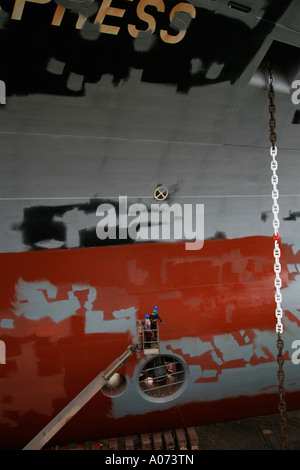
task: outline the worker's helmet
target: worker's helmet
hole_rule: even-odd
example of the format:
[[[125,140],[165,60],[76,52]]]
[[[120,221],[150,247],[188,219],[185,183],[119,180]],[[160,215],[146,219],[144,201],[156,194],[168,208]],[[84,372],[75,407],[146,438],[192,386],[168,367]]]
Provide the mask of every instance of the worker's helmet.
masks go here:
[[[156,306],[155,305],[154,310],[157,310],[158,307]]]
[[[149,318],[149,317],[146,313],[145,318]]]

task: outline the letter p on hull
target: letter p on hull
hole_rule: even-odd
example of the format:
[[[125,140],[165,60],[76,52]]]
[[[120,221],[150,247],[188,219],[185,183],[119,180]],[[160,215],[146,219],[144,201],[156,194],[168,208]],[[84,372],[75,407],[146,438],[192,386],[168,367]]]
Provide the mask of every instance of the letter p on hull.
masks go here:
[[[15,0],[14,8],[12,14],[11,19],[17,20],[21,20],[25,4],[26,1],[33,3],[44,4],[48,3],[52,0]]]

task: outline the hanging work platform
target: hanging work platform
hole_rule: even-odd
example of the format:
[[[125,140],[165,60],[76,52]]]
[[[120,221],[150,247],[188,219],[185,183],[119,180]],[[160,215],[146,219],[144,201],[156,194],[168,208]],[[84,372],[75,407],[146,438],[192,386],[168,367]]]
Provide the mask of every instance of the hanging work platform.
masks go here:
[[[151,355],[155,355],[160,354],[159,339],[159,330],[158,325],[156,329],[148,330],[147,331],[149,333],[147,338],[146,331],[144,327],[144,322],[141,320],[137,320],[137,328],[139,339],[140,350],[144,352],[144,354]]]

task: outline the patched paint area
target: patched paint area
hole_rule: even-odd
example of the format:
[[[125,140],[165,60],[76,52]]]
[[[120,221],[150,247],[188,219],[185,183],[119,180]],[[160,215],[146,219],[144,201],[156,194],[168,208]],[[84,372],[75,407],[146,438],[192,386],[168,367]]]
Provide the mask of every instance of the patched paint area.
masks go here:
[[[183,354],[187,354],[191,357],[195,357],[200,355],[208,351],[213,351],[214,347],[211,343],[207,341],[203,341],[198,337],[182,337],[182,338],[174,340],[173,339],[171,343],[167,342],[161,342],[160,347],[168,350],[172,349],[172,351],[181,350]]]
[[[174,407],[195,404],[196,409],[210,408],[215,413],[213,402],[227,398],[260,397],[268,402],[270,394],[277,394],[277,375],[273,280],[272,246],[267,239],[238,241],[242,253],[249,258],[253,266],[246,283],[238,268],[240,256],[235,247],[237,243],[227,240],[207,243],[199,258],[188,254],[184,264],[183,247],[179,244],[131,246],[65,251],[58,250],[9,255],[10,270],[5,271],[2,312],[3,318],[11,320],[6,326],[14,324],[14,328],[6,328],[1,332],[7,335],[7,364],[2,368],[10,382],[20,373],[15,368],[15,358],[24,351],[16,349],[31,340],[32,355],[29,359],[39,366],[29,377],[30,387],[34,388],[33,400],[43,378],[47,377],[43,391],[47,415],[51,406],[66,397],[68,401],[95,376],[113,362],[128,345],[136,342],[134,336],[130,337],[127,331],[136,331],[135,318],[141,319],[153,304],[154,294],[164,323],[160,329],[161,353],[178,357],[186,364],[186,383],[179,393],[165,402],[148,401],[139,390],[138,378],[146,359],[143,353],[134,355],[123,367],[122,374],[126,377],[127,387],[122,396],[109,398],[98,395],[103,431],[112,418],[125,417],[134,423],[148,413],[165,410],[172,414]],[[299,257],[295,256],[289,246],[284,248],[288,253],[289,275],[284,283],[283,296],[284,302],[291,284],[291,305],[286,304],[291,312],[285,319],[285,345],[287,350],[290,336],[286,336],[289,328],[294,337],[300,337],[297,295]],[[287,392],[299,389],[298,370],[284,354]],[[25,410],[21,402],[22,388],[17,387],[3,397],[6,410],[18,413],[18,406]],[[30,312],[29,303],[42,298],[40,318],[29,317]],[[70,316],[61,320],[58,314],[63,301],[68,302]],[[230,314],[226,309],[233,295],[238,308]],[[23,419],[22,414],[12,418],[20,424]],[[38,405],[39,413],[43,415],[41,397]],[[211,266],[217,256],[221,265]],[[8,257],[3,255],[2,267],[8,262]],[[17,316],[12,308],[16,303],[19,309]],[[26,297],[30,284],[33,292]],[[42,307],[51,303],[50,309]],[[177,265],[177,258],[183,261]],[[53,314],[54,305],[57,315]]]
[[[86,320],[85,333],[112,333],[130,331],[132,336],[136,336],[136,310],[133,306],[132,308],[124,309],[118,311],[114,311],[113,314],[114,320],[104,320],[104,312],[94,310],[86,312]]]
[[[55,300],[57,297],[58,291],[57,287],[48,281],[34,282],[27,282],[20,278],[15,288],[15,292],[17,300],[14,304],[14,313],[18,316],[23,316],[26,318],[33,320],[39,320],[46,317],[50,317],[56,324],[67,318],[75,314],[77,309],[80,308],[80,304],[74,293],[74,289],[68,292],[68,298],[64,300]]]
[[[236,340],[232,334],[215,335],[210,342],[196,338],[185,337],[172,341],[160,342],[160,354],[174,354],[186,363],[187,371],[184,382],[183,393],[176,395],[173,400],[169,397],[165,402],[159,401],[147,401],[137,389],[139,374],[144,364],[144,360],[137,364],[133,377],[126,376],[128,386],[125,393],[112,401],[112,407],[109,413],[110,417],[119,418],[129,415],[137,415],[159,410],[161,411],[193,402],[209,402],[244,396],[254,396],[260,394],[277,393],[278,384],[276,356],[277,352],[275,331],[241,330],[237,335],[241,340]],[[300,390],[299,373],[291,361],[285,360],[286,390],[292,392]],[[290,344],[293,333],[287,330],[285,338],[286,344]]]
[[[132,307],[125,309],[121,309],[112,313],[113,319],[111,320],[104,320],[104,310],[94,310],[94,304],[97,300],[98,294],[97,289],[93,287],[89,287],[89,291],[88,298],[84,305],[86,310],[85,317],[85,333],[108,333],[125,332],[129,330],[134,337],[137,333],[136,328],[136,309]]]
[[[275,327],[273,331],[262,331],[255,329],[242,329],[232,333],[202,337],[184,337],[160,342],[160,353],[174,354],[184,360],[187,367],[184,392],[175,398],[164,402],[145,402],[145,398],[137,391],[138,376],[142,366],[140,361],[135,367],[134,374],[125,376],[128,384],[126,391],[122,396],[114,398],[108,416],[116,418],[145,413],[145,406],[148,412],[169,409],[175,405],[182,405],[192,402],[208,402],[222,399],[276,392],[278,386],[276,358],[277,353]],[[106,333],[131,331],[133,338],[136,334],[136,309],[131,307],[113,311],[111,319],[105,319],[103,310],[94,309],[101,295],[100,289],[87,285],[73,285],[72,290],[68,290],[69,316],[73,315],[79,307],[85,308],[85,333]],[[43,309],[44,315],[59,320],[58,312],[62,301],[57,299],[57,288],[48,281],[36,283],[19,282],[17,287],[19,315],[26,315],[26,302],[42,301],[42,305],[46,303],[52,304],[52,309]],[[293,315],[290,319],[285,318],[285,342],[287,349],[300,329],[297,323],[299,319],[298,298],[300,275],[298,275],[284,291],[288,300],[285,305]],[[286,360],[285,366],[287,381],[286,390],[296,391],[300,389],[297,368]],[[87,290],[87,300],[81,306],[74,294],[78,290]],[[36,305],[30,317],[28,312],[28,318],[40,319],[35,311]]]
[[[9,329],[13,329],[14,327],[14,320],[12,319],[6,319],[4,318],[0,320],[0,328]]]
[[[27,282],[20,278],[18,282],[15,286],[16,301],[14,303],[14,314],[19,317],[23,316],[28,319],[37,321],[49,317],[57,324],[66,319],[76,315],[77,311],[81,308],[85,310],[85,333],[121,333],[129,331],[134,338],[136,335],[136,314],[137,310],[133,307],[112,311],[112,319],[105,319],[103,310],[98,310],[94,309],[94,305],[101,295],[94,286],[86,285],[70,285],[71,288],[65,294],[59,293],[58,287],[46,280],[38,282]],[[75,293],[80,291],[87,291],[87,299],[84,304],[81,304]],[[68,298],[61,299],[62,294]]]
[[[243,359],[248,363],[254,351],[252,350],[254,349],[252,344],[240,346],[234,338],[232,334],[227,334],[220,336],[215,336],[214,341],[216,348],[221,351],[223,360],[225,362],[233,361],[239,359]]]

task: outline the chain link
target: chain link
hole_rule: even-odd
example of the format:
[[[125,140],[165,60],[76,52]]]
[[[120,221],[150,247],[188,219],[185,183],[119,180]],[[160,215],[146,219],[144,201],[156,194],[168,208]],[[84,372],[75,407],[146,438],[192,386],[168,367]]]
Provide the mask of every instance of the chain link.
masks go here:
[[[271,168],[273,173],[271,178],[271,182],[273,186],[272,195],[273,203],[272,207],[273,219],[273,225],[274,233],[273,237],[274,243],[274,248],[273,252],[275,261],[274,265],[275,279],[274,283],[276,291],[275,296],[276,307],[275,314],[277,319],[276,332],[281,334],[283,330],[282,318],[283,314],[281,306],[282,300],[282,295],[280,291],[282,284],[280,275],[281,271],[281,267],[280,260],[281,252],[279,242],[280,244],[280,236],[278,230],[280,226],[279,216],[279,207],[278,202],[279,192],[277,188],[278,180],[277,172],[278,164],[276,160],[277,152],[277,148],[275,145],[274,150],[271,146],[270,153],[272,157]]]
[[[275,97],[275,93],[273,85],[273,81],[274,81],[272,65],[270,63],[269,65],[269,90],[268,94],[269,100],[269,108],[270,118],[269,122],[270,128],[270,141],[272,144],[272,149],[275,149],[275,145],[277,138],[277,136],[274,130],[276,128],[276,124],[275,113],[276,109],[274,101]]]
[[[278,181],[278,177],[277,173],[278,165],[276,158],[277,152],[276,142],[277,138],[275,131],[276,125],[275,113],[276,109],[274,101],[275,97],[275,93],[273,85],[274,80],[272,67],[269,63],[269,90],[268,94],[269,100],[269,108],[270,118],[269,122],[270,128],[270,141],[272,145],[270,149],[270,154],[272,158],[271,165],[272,174],[271,181],[273,187],[272,192],[273,205],[272,206],[274,235],[273,233],[274,248],[273,252],[274,258],[274,266],[275,278],[274,282],[275,290],[275,302],[276,304],[275,315],[277,319],[276,327],[277,339],[276,345],[278,350],[277,361],[279,367],[277,372],[279,383],[278,389],[279,397],[279,404],[281,436],[281,443],[282,449],[286,449],[288,444],[287,433],[286,435],[287,426],[287,422],[285,417],[286,409],[284,384],[285,374],[283,370],[284,359],[283,354],[284,343],[281,336],[283,332],[283,328],[282,319],[283,313],[281,305],[282,301],[282,296],[281,291],[282,283],[280,274],[281,272],[280,255],[281,257],[280,243],[281,239],[278,230],[280,226],[279,216],[279,206],[278,204],[279,192],[277,188]]]

